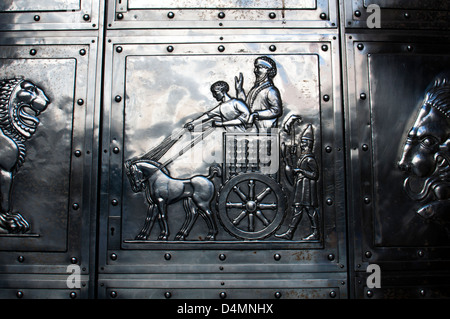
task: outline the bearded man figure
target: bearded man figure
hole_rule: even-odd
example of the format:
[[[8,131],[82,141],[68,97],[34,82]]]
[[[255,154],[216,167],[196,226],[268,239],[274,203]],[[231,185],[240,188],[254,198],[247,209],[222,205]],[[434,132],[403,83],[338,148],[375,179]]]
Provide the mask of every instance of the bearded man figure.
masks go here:
[[[403,149],[401,159],[398,164],[399,169],[408,174],[404,182],[404,189],[411,199],[420,202],[422,206],[417,210],[418,214],[427,219],[431,219],[448,226],[450,214],[450,75],[442,75],[437,77],[433,84],[428,88],[413,126],[409,131]],[[413,181],[416,187],[410,186]]]

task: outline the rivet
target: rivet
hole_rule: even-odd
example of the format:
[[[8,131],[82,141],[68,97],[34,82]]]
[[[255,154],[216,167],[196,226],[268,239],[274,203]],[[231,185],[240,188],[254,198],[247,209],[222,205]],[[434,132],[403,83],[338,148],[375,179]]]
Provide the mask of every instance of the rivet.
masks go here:
[[[82,99],[78,99],[77,102],[78,106],[79,104],[80,106],[84,104],[84,100]]]
[[[167,49],[168,52],[173,52],[174,51],[174,47],[172,46],[168,46]]]
[[[165,261],[166,260],[170,260],[171,258],[171,254],[170,253],[166,253],[164,256]]]
[[[369,196],[365,196],[364,199],[363,198],[365,204],[370,204],[371,200]]]
[[[121,53],[123,50],[124,49],[120,46],[117,46],[116,48],[116,52]]]
[[[413,46],[409,45],[407,45],[407,51],[409,51],[409,52],[413,51],[414,47],[413,49]]]
[[[84,20],[87,21],[90,19],[90,18],[89,14],[84,14],[83,17]]]
[[[74,154],[76,157],[80,157],[81,155],[82,154],[80,150],[76,150],[74,153]]]
[[[40,16],[39,15],[35,15],[34,18],[35,21],[39,21],[40,20]]]
[[[164,295],[165,298],[167,299],[171,298],[172,295],[171,292],[165,292]]]
[[[116,291],[112,291],[111,290],[110,295],[112,298],[116,298],[117,296],[117,292]]]
[[[79,204],[77,203],[73,203],[72,207],[74,210],[78,210],[79,208]]]
[[[362,146],[362,150],[365,151],[366,151],[370,148],[369,147],[367,144],[363,144]]]
[[[72,257],[71,259],[71,263],[74,264],[76,264],[78,261],[76,257]]]
[[[117,15],[117,19],[120,19],[118,20],[123,19],[124,15],[122,13],[118,13]]]
[[[371,258],[372,256],[372,252],[370,251],[366,251],[365,254],[366,259],[367,258]]]
[[[113,153],[118,154],[120,151],[121,150],[117,147],[114,147],[113,149]]]
[[[423,257],[425,254],[423,250],[418,250],[417,254],[418,254],[419,257]]]
[[[122,98],[120,95],[116,95],[114,99],[116,102],[121,102]]]
[[[228,295],[224,292],[221,292],[219,295],[221,299],[225,299],[227,296]]]
[[[113,199],[111,202],[111,203],[113,206],[117,206],[118,204],[118,200],[117,199]]]
[[[323,96],[323,100],[326,102],[328,102],[330,100],[330,96],[326,94]]]
[[[357,47],[359,50],[363,50],[364,49],[364,45],[362,43],[358,43]]]
[[[407,12],[404,13],[404,18],[407,19],[411,18],[410,17],[410,14]]]
[[[17,291],[17,292],[16,294],[17,298],[22,298],[24,294],[23,293],[22,291]]]
[[[37,54],[37,50],[35,49],[31,49],[29,53],[29,54],[33,56]]]
[[[223,45],[221,45],[218,47],[218,51],[220,52],[224,52],[225,48]]]
[[[75,299],[77,296],[76,292],[72,292],[71,291],[70,296],[71,299]]]
[[[370,290],[369,289],[366,293],[366,294],[370,299],[373,295],[373,292]]]
[[[321,46],[321,48],[323,51],[327,51],[328,49],[328,45],[325,45],[325,44]]]
[[[117,260],[118,257],[117,254],[113,253],[110,255],[110,259],[113,260]]]
[[[356,17],[360,17],[361,15],[361,11],[360,10],[356,10],[354,13],[354,14]]]
[[[276,17],[276,16],[275,12],[270,12],[269,15],[270,20],[271,19],[275,19]]]
[[[426,295],[426,291],[424,289],[420,289],[419,293],[421,296],[425,296]]]
[[[334,290],[330,292],[329,295],[331,298],[335,298],[337,294],[336,293]]]
[[[167,16],[169,19],[173,19],[175,16],[174,12],[168,12]]]
[[[333,261],[335,259],[335,255],[333,253],[329,253],[331,254],[328,254],[327,258],[329,259],[327,260]]]
[[[221,266],[220,265],[219,270],[223,271],[225,269],[223,268],[225,267]]]
[[[81,49],[79,52],[80,55],[84,56],[86,54],[86,50],[85,49]]]
[[[269,50],[272,52],[276,51],[277,49],[275,45],[270,45]]]
[[[280,299],[282,295],[280,292],[275,292],[274,296],[276,297],[274,298]]]
[[[323,20],[327,19],[327,14],[325,13],[321,13],[320,16],[321,19]]]
[[[361,92],[360,97],[361,100],[365,100],[367,97],[366,93],[362,93]]]
[[[333,200],[331,198],[327,198],[326,200],[326,204],[330,206],[333,204]]]
[[[223,261],[226,259],[226,255],[224,254],[220,254],[219,257],[220,260]]]
[[[332,147],[330,146],[326,146],[325,150],[327,153],[331,153],[332,151]]]
[[[277,261],[279,261],[281,259],[281,255],[277,253],[277,254],[274,255],[274,259]]]
[[[221,19],[225,18],[225,13],[224,12],[220,12],[218,15],[219,18]]]
[[[25,260],[24,256],[19,256],[18,259],[18,261],[22,263],[23,261],[24,263],[24,258]]]

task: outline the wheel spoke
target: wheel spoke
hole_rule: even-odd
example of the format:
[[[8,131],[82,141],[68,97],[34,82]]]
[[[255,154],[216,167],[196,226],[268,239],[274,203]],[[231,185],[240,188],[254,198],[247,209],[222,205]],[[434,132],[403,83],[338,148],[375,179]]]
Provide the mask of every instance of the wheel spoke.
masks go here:
[[[259,202],[264,199],[264,197],[270,193],[271,193],[271,188],[267,187],[266,189],[262,191],[258,196],[257,194],[256,201],[258,201]]]
[[[270,209],[273,210],[277,209],[277,207],[278,207],[276,203],[269,204],[259,203],[258,202],[257,206],[259,209],[264,210]]]
[[[241,199],[241,200],[246,201],[248,200],[246,195],[238,188],[240,187],[235,186],[234,185],[233,190]]]
[[[255,184],[253,180],[249,180],[248,187],[249,185],[249,198],[250,200],[254,200],[255,190]]]
[[[263,224],[263,225],[267,227],[270,223],[270,222],[259,209],[257,212],[256,210],[256,216]]]
[[[248,216],[248,230],[251,232],[255,231],[254,230],[254,215],[253,213],[249,213]]]
[[[247,214],[247,213],[245,210],[243,211],[232,221],[233,225],[239,225],[239,224],[242,220],[243,219],[244,219]]]
[[[244,203],[235,203],[227,202],[226,205],[227,208],[244,208]]]

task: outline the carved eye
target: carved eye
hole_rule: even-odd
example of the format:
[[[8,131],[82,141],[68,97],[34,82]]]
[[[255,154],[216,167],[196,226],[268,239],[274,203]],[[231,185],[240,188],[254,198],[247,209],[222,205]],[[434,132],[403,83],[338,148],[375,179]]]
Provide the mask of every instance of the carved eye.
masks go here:
[[[436,146],[438,144],[436,138],[432,136],[428,136],[421,139],[421,145],[422,145],[427,148],[432,148]]]

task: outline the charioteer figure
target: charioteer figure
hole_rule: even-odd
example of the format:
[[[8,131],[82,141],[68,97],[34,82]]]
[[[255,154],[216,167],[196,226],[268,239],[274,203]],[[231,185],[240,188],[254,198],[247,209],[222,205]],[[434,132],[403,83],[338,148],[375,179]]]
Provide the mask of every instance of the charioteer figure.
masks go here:
[[[301,150],[300,157],[297,156],[296,145],[291,146],[285,155],[286,167],[286,172],[293,175],[294,196],[293,205],[293,215],[287,231],[281,234],[275,234],[275,237],[283,239],[291,240],[305,212],[311,224],[311,233],[302,240],[310,241],[319,240],[320,236],[319,227],[319,222],[317,184],[319,176],[319,168],[313,153],[314,135],[312,125],[308,124],[307,128],[302,133],[300,146]]]

